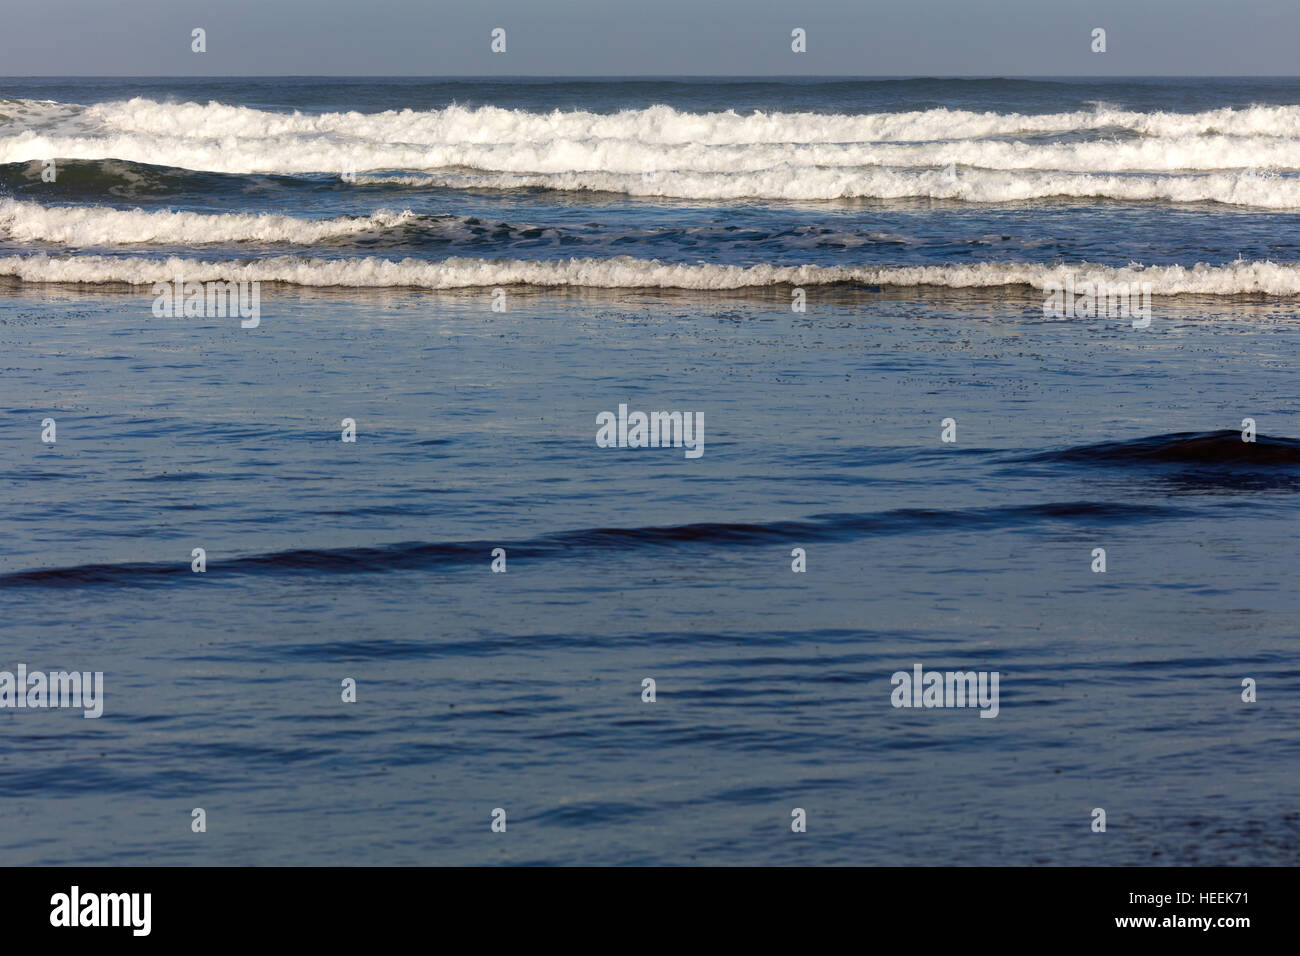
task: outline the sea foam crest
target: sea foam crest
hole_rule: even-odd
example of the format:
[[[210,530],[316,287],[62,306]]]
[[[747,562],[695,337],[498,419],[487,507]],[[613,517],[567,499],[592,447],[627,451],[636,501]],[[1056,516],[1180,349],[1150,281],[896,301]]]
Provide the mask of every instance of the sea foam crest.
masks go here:
[[[131,209],[127,210],[86,206],[48,207],[37,203],[0,199],[0,232],[19,242],[45,242],[75,246],[119,245],[161,243],[196,244],[250,241],[308,244],[399,227],[417,218],[411,211],[380,212],[367,216],[347,216],[324,220],[313,220],[277,214],[208,214],[184,211]]]
[[[842,283],[903,287],[932,286],[969,289],[1022,286],[1041,289],[1050,284],[1062,284],[1072,275],[1074,282],[1149,283],[1153,295],[1293,295],[1300,292],[1300,265],[1243,260],[1224,265],[1111,267],[998,262],[945,265],[861,267],[856,266],[679,264],[622,256],[608,259],[584,258],[548,261],[451,258],[433,262],[413,259],[394,260],[375,257],[340,259],[281,256],[247,260],[211,261],[182,257],[51,256],[39,254],[0,257],[0,274],[30,283],[69,283],[149,285],[182,276],[187,281],[245,281],[278,282],[304,286],[366,288],[410,287],[437,290],[484,288],[511,285],[621,289],[739,290],[775,286],[812,286]]]
[[[0,163],[28,162],[53,156],[69,159],[109,159],[231,174],[278,173],[399,172],[370,182],[408,183],[400,173],[435,172],[445,188],[509,188],[520,185],[694,199],[808,199],[928,197],[983,202],[1066,196],[1225,202],[1272,208],[1296,208],[1295,187],[1287,175],[1239,176],[1252,167],[1284,173],[1300,170],[1300,106],[1259,106],[1188,113],[1138,112],[1100,105],[1091,110],[1046,114],[982,113],[944,108],[896,113],[685,112],[664,105],[602,114],[579,110],[542,113],[492,107],[321,113],[277,112],[224,104],[164,103],[138,98],[86,107],[43,104],[18,112],[0,127]]]

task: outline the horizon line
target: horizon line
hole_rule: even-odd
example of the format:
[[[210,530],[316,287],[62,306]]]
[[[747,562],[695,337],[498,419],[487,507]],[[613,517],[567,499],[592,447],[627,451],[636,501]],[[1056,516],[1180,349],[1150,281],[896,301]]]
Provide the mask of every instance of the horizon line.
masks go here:
[[[728,73],[632,74],[589,73],[585,74],[539,73],[504,74],[490,73],[437,74],[405,73],[384,74],[364,73],[313,74],[307,73],[230,74],[220,73],[166,74],[70,73],[0,75],[1,80],[75,79],[427,79],[431,80],[528,79],[579,80],[647,80],[726,79],[767,81],[800,79],[809,80],[1058,80],[1105,81],[1156,79],[1232,79],[1255,80],[1275,79],[1300,80],[1300,74],[1174,73],[1127,74],[955,74],[927,73],[905,74],[732,74]]]

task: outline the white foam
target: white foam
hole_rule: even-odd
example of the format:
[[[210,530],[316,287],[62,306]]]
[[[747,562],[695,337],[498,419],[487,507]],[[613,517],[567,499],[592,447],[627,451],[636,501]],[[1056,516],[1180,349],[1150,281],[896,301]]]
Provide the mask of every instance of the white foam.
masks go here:
[[[149,285],[174,279],[279,282],[304,286],[366,288],[410,287],[441,290],[493,287],[520,284],[542,287],[631,289],[739,290],[783,285],[812,286],[840,283],[892,286],[935,286],[966,289],[1026,286],[1041,289],[1049,283],[1065,284],[1068,275],[1081,282],[1150,283],[1152,295],[1235,295],[1257,293],[1289,297],[1300,293],[1300,265],[1257,261],[1239,261],[1224,265],[1111,267],[1022,263],[990,263],[920,266],[842,267],[759,265],[745,267],[708,264],[675,264],[629,257],[535,261],[454,258],[433,262],[411,259],[397,261],[373,257],[335,260],[286,256],[243,261],[206,261],[183,257],[155,258],[91,256],[53,257],[44,254],[0,257],[0,274],[31,283],[68,283]]]
[[[580,111],[537,113],[493,107],[310,114],[274,112],[221,104],[160,103],[140,98],[85,107],[44,104],[0,127],[0,163],[62,158],[120,160],[226,173],[338,174],[344,171],[437,171],[451,187],[475,182],[456,173],[477,174],[487,186],[515,175],[527,184],[699,199],[756,197],[799,199],[915,195],[982,201],[1060,195],[1209,200],[1291,209],[1295,206],[1292,185],[1238,188],[1230,177],[1248,167],[1300,171],[1300,106],[1260,106],[1185,114],[1134,112],[1107,107],[1056,114],[980,113],[948,109],[868,114],[685,112],[662,106],[604,114]],[[952,164],[974,180],[957,189],[928,185],[920,172]],[[1155,178],[1173,172],[1224,176],[1183,185]],[[1032,186],[1001,186],[984,174],[1023,173]],[[1098,177],[1132,173],[1146,177],[1135,186]]]
[[[1134,201],[1211,202],[1277,209],[1300,208],[1300,178],[1263,173],[1254,176],[1229,173],[1179,175],[1099,174],[1051,172],[1012,172],[966,169],[953,171],[838,168],[804,168],[787,166],[755,172],[733,173],[658,172],[651,176],[594,172],[549,174],[479,173],[445,173],[358,176],[359,183],[394,183],[468,189],[538,188],[622,193],[630,196],[709,200],[752,199],[804,200],[929,198],[982,203],[1002,203],[1059,197]]]
[[[645,143],[724,145],[774,143],[917,142],[949,139],[1104,130],[1125,130],[1147,136],[1195,136],[1210,134],[1300,138],[1300,106],[1256,106],[1240,109],[1225,108],[1195,113],[1139,112],[1100,106],[1094,110],[1047,114],[974,112],[942,108],[908,112],[845,114],[723,111],[708,113],[684,112],[662,105],[603,114],[580,110],[537,113],[489,106],[470,108],[455,106],[429,111],[393,110],[374,113],[281,113],[220,104],[164,103],[138,98],[123,102],[102,103],[85,109],[86,119],[108,130],[185,138],[278,138],[302,135],[340,135],[372,142],[405,142],[426,144],[576,141],[591,139],[630,140]]]
[[[119,210],[105,207],[49,207],[30,202],[7,200],[0,201],[0,232],[20,242],[40,241],[75,246],[89,246],[168,243],[193,245],[247,241],[309,244],[401,226],[417,218],[409,210],[401,212],[381,211],[369,216],[311,220],[275,214],[206,214],[178,211]]]

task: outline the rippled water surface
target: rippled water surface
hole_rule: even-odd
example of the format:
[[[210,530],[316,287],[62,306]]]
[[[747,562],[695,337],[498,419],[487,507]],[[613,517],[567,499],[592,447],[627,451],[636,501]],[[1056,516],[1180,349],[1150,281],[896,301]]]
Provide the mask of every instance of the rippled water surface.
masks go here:
[[[103,670],[105,712],[0,709],[0,852],[9,863],[206,864],[1295,864],[1300,846],[1300,754],[1295,576],[1300,455],[1294,364],[1300,337],[1291,153],[1300,139],[1300,87],[1289,81],[716,83],[531,83],[2,80],[0,88],[0,668]],[[1042,285],[1083,268],[1155,282],[1149,328],[1108,317],[1044,318]],[[175,276],[261,280],[261,320],[154,317],[152,284]],[[892,674],[924,668],[999,672],[1000,712],[891,707]],[[705,450],[598,448],[596,415],[619,408],[702,412]],[[40,180],[45,149],[60,157],[57,182]],[[494,807],[508,811],[507,834],[489,831]],[[193,808],[207,810],[207,833],[190,832]],[[807,810],[807,833],[790,832],[793,808]],[[491,572],[492,549],[506,549],[508,572]],[[206,549],[207,572],[191,572],[192,549]]]

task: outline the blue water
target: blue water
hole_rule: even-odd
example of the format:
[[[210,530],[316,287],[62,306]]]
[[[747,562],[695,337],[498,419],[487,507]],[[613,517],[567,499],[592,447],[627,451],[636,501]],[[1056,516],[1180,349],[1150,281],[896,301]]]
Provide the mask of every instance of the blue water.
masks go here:
[[[793,312],[791,282],[634,288],[641,263],[752,267],[1185,266],[1270,262],[1286,281],[1300,234],[1285,199],[1212,181],[1217,198],[1193,202],[1112,196],[705,198],[536,185],[428,184],[421,177],[546,173],[555,158],[601,156],[615,175],[675,122],[687,147],[700,116],[760,110],[797,118],[736,156],[769,148],[781,163],[752,181],[789,189],[823,168],[788,146],[815,118],[945,110],[1022,117],[1104,110],[1232,123],[1252,107],[1282,125],[1300,108],[1298,80],[460,81],[276,80],[0,80],[0,307],[0,668],[103,670],[105,714],[1,709],[0,852],[13,864],[1294,864],[1300,854],[1296,530],[1300,467],[1294,367],[1300,318],[1295,289],[1184,295],[1162,273],[1148,329],[1115,317],[1045,318],[1042,293],[1027,283],[806,282],[807,312]],[[672,108],[631,135],[567,137],[547,155],[474,113],[498,167],[357,164],[359,174],[412,182],[348,182],[330,165],[291,171],[308,147],[326,154],[344,133],[266,131],[267,117],[415,110],[385,127],[350,119],[380,160],[402,155],[401,129],[427,150],[467,148],[426,117],[453,104],[543,114]],[[227,317],[155,318],[150,287],[96,280],[87,263],[136,261],[164,282],[180,263],[257,264],[305,261],[482,259],[481,280],[438,291],[409,270],[375,286],[292,282],[264,280],[257,329]],[[879,141],[955,153],[1020,142],[1029,166],[960,164],[956,177],[1006,176],[1010,191],[1043,170],[1034,149],[1157,140],[1223,165],[1111,170],[1117,179],[1235,175],[1292,144],[1291,131],[1143,133],[1118,126]],[[706,450],[597,448],[595,415],[619,407],[702,411]],[[998,671],[1001,711],[892,708],[892,673],[926,669]],[[506,281],[501,264],[622,258],[625,269],[557,287]],[[155,128],[187,101],[249,109],[156,134],[90,108],[132,101]],[[411,211],[401,222],[313,240],[266,215],[307,222]],[[677,153],[676,182],[713,189],[714,145]],[[206,215],[197,233],[163,220],[97,219],[107,209]],[[38,135],[69,153],[55,182],[42,182]],[[48,258],[68,281],[36,281],[28,264]],[[1264,163],[1279,190],[1300,171]],[[807,810],[807,833],[791,833],[791,809]],[[791,573],[792,548],[807,550],[807,573]],[[344,417],[357,421],[356,443],[339,441]],[[190,571],[194,547],[207,550],[207,572]],[[1107,810],[1107,832],[1090,831],[1094,807]],[[507,810],[507,832],[489,830],[494,808]],[[43,419],[57,420],[57,443],[41,441]],[[956,419],[957,442],[940,441],[943,419]],[[344,678],[357,681],[356,703],[339,699]]]

